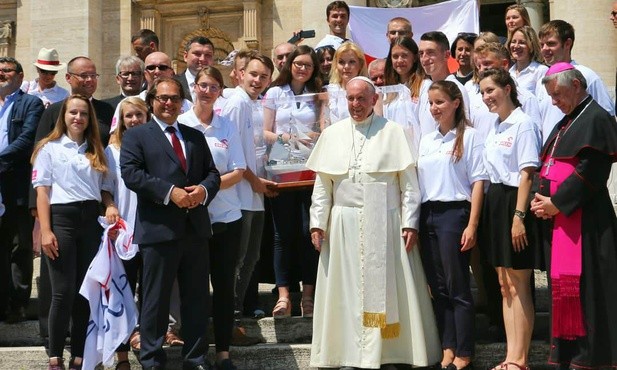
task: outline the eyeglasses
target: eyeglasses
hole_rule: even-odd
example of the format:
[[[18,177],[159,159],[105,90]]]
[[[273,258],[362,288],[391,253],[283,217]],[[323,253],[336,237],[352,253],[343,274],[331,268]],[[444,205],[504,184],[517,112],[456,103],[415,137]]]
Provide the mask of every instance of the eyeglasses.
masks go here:
[[[312,64],[307,64],[299,62],[294,61],[293,63],[292,61],[293,66],[299,69],[303,69],[310,70],[314,68],[314,65]]]
[[[127,79],[131,77],[135,77],[138,78],[142,76],[142,72],[140,71],[124,71],[126,72],[122,72],[118,73],[118,76],[124,79]]]
[[[182,97],[175,95],[170,96],[168,95],[157,95],[159,96],[154,96],[154,100],[155,98],[158,102],[163,104],[170,100],[173,103],[178,103],[182,101]]]
[[[0,71],[6,74],[7,73],[15,72],[17,70],[13,68],[0,68]]]
[[[96,80],[99,78],[99,74],[77,74],[69,72],[68,73],[68,74],[82,81],[91,80]]]
[[[204,83],[197,83],[199,84],[195,84],[195,85],[199,90],[203,92],[207,92],[208,91],[212,93],[216,93],[220,90],[220,86],[216,85],[211,85]]]
[[[148,65],[147,67],[146,65],[146,70],[151,71],[153,71],[158,68],[160,72],[161,71],[166,71],[170,69],[171,69],[171,67],[166,65]]]
[[[40,69],[37,69],[38,73],[48,75],[56,75],[57,73],[57,71],[52,71]]]

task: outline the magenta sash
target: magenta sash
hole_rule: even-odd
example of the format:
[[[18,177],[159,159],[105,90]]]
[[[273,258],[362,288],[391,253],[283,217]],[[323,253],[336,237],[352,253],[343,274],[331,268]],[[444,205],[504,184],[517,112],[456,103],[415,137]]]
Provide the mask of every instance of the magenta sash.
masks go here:
[[[580,297],[580,278],[582,270],[582,210],[578,209],[569,216],[559,213],[554,218],[552,238],[551,259],[552,315],[552,336],[559,338],[570,340],[586,335],[583,319],[582,307]],[[554,194],[565,179],[573,173],[578,162],[576,158],[558,160],[548,157],[548,163],[554,163],[541,171],[541,177],[550,180],[550,195]]]

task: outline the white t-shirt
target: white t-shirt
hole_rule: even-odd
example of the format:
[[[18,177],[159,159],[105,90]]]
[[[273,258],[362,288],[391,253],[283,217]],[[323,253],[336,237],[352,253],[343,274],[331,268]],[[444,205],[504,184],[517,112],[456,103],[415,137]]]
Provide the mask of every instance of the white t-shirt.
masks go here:
[[[103,182],[104,174],[94,169],[86,156],[87,142],[79,145],[64,135],[60,138],[47,143],[41,148],[33,164],[32,177],[33,187],[47,186],[51,187],[50,196],[50,204],[65,204],[74,202],[92,200],[101,201],[101,190],[112,191],[109,187],[104,186]]]
[[[246,164],[242,147],[236,126],[227,119],[215,114],[214,115],[211,124],[207,127],[201,124],[193,109],[179,116],[178,120],[188,126],[199,130],[205,137],[217,169],[221,175],[225,174],[237,169],[246,169]],[[220,189],[208,207],[210,218],[213,223],[217,222],[228,223],[235,221],[241,218],[241,204],[236,185],[224,189]]]
[[[253,101],[242,88],[238,86],[234,94],[230,96],[221,111],[221,116],[234,123],[237,127],[247,168],[258,176],[264,173],[264,156],[262,152],[257,150],[263,140],[257,139],[260,131],[263,139],[263,122],[255,124],[254,111],[259,111],[258,106],[261,102]],[[244,177],[236,186],[240,200],[242,210],[253,211],[264,211],[264,199],[263,194],[253,192],[250,184]]]
[[[52,87],[47,89],[41,90],[38,83],[38,79],[31,81],[27,81],[23,82],[20,89],[30,95],[36,96],[40,98],[45,106],[46,107],[54,103],[61,101],[65,99],[69,96],[69,91],[61,87],[57,83]]]
[[[330,34],[328,34],[319,41],[315,47],[315,49],[320,48],[318,47],[328,46],[328,45],[332,46],[335,50],[338,49],[341,44],[346,41],[351,41],[351,39],[344,39],[334,35]]]
[[[485,169],[482,157],[484,143],[472,127],[466,127],[463,137],[463,154],[459,161],[455,162],[452,156],[457,130],[452,130],[443,135],[437,130],[422,137],[420,144],[418,160],[418,176],[422,199],[422,203],[429,201],[438,201],[445,202],[466,200],[471,202],[472,184],[477,181],[488,180],[488,175]]]
[[[517,108],[501,123],[497,117],[486,139],[483,157],[484,164],[491,183],[502,183],[509,186],[518,187],[520,182],[520,172],[523,168],[540,166],[539,153],[541,148],[539,131],[529,116],[524,113],[521,108]]]

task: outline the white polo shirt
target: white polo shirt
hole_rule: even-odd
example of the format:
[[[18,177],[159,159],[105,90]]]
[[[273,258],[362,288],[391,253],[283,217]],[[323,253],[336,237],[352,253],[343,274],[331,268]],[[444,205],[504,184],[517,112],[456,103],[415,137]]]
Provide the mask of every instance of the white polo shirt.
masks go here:
[[[27,81],[23,82],[20,89],[30,95],[36,96],[40,98],[45,106],[46,107],[54,103],[61,101],[65,99],[69,96],[69,91],[63,88],[56,83],[53,87],[46,89],[41,90],[37,79],[31,81]]]
[[[263,125],[259,128],[255,129],[256,123],[253,114],[256,109],[257,102],[253,101],[247,93],[242,88],[238,86],[235,91],[227,100],[221,112],[221,116],[227,119],[235,124],[238,131],[247,168],[260,177],[263,172],[264,158],[262,153],[257,151],[256,140],[256,132],[260,132],[263,139]],[[240,201],[242,210],[251,211],[264,211],[264,199],[263,194],[253,192],[251,185],[244,177],[236,186]]]
[[[111,191],[107,186],[103,186],[103,174],[92,167],[89,160],[86,156],[87,142],[79,145],[64,135],[60,138],[46,143],[40,150],[33,164],[32,177],[33,187],[47,186],[51,187],[50,196],[50,204],[65,204],[74,202],[92,200],[101,201],[101,190]]]
[[[463,154],[459,161],[455,162],[452,156],[457,130],[452,130],[443,135],[437,130],[422,137],[420,144],[418,162],[418,177],[421,191],[422,203],[429,201],[437,201],[446,202],[467,200],[471,203],[471,196],[472,186],[475,181],[488,180],[488,175],[485,169],[482,157],[484,143],[473,127],[466,127],[463,137]]]
[[[486,139],[483,160],[491,183],[501,183],[518,188],[520,181],[520,172],[523,168],[540,166],[539,152],[541,148],[539,131],[529,116],[524,113],[521,108],[516,108],[503,123],[496,119]]]
[[[282,86],[276,86],[269,89],[263,99],[264,108],[275,111],[275,121],[274,126],[275,134],[290,133],[292,129],[292,124],[302,126],[302,132],[313,131],[320,127],[318,120],[319,118],[319,108],[313,99],[309,97],[304,98],[302,97],[297,98],[289,84]],[[302,94],[309,94],[305,87]]]
[[[517,77],[516,70],[516,63],[509,69],[510,76],[516,81],[518,88],[526,90],[535,95],[536,90],[537,82],[543,78],[548,70],[547,66],[536,61],[531,61],[531,63],[521,71]]]
[[[246,165],[241,143],[237,130],[234,124],[228,120],[214,113],[211,124],[207,127],[201,124],[193,109],[192,109],[178,117],[179,122],[196,129],[204,134],[215,164],[221,176],[234,170],[239,169],[245,169]],[[213,223],[217,222],[228,223],[235,221],[241,218],[241,205],[236,186],[237,184],[225,189],[220,189],[208,207],[210,218]]]

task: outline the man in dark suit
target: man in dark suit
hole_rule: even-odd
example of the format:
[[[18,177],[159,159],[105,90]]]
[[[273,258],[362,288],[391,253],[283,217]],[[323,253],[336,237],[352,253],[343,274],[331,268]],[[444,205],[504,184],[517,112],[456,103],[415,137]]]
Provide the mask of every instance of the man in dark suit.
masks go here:
[[[37,97],[27,94],[20,90],[23,79],[23,68],[19,62],[9,57],[1,57],[0,62],[0,187],[6,209],[0,228],[0,320],[14,323],[25,319],[25,309],[29,302],[33,269],[32,240],[33,219],[28,208],[29,187],[31,176],[30,157],[32,153],[36,128],[44,109],[42,101]],[[17,248],[13,248],[16,235],[18,242]]]
[[[110,104],[92,97],[97,88],[99,75],[97,73],[96,67],[93,61],[87,57],[83,56],[79,56],[74,58],[68,62],[65,78],[71,89],[71,94],[80,94],[90,98],[95,109],[99,126],[99,130],[103,144],[107,146],[109,139],[110,126],[114,113],[114,109]],[[49,134],[52,130],[59,116],[62,105],[65,101],[61,101],[51,105],[46,109],[41,118],[36,133],[36,140],[37,142]]]
[[[135,56],[120,56],[115,65],[116,75],[116,81],[120,88],[120,94],[111,98],[105,99],[104,101],[110,104],[115,109],[124,98],[131,96],[137,96],[141,92],[144,81],[144,72],[145,66],[142,60]]]
[[[171,288],[177,275],[180,290],[182,327],[181,335],[185,342],[182,352],[184,369],[209,369],[205,355],[208,348],[206,340],[209,290],[208,277],[208,239],[211,235],[211,226],[207,206],[219,189],[220,178],[203,135],[198,131],[176,122],[184,96],[180,82],[170,78],[162,78],[154,82],[146,97],[146,101],[152,108],[153,118],[147,124],[125,131],[120,158],[121,173],[126,186],[137,194],[138,200],[134,239],[139,244],[142,255],[142,297],[140,321],[141,342],[140,361],[144,369],[161,369],[165,367],[166,357],[162,348],[167,328]]]
[[[186,98],[192,102],[193,102],[192,94],[195,81],[195,77],[200,70],[213,64],[214,52],[214,45],[208,38],[201,36],[195,36],[188,41],[185,46],[184,57],[187,67],[184,73],[180,74],[175,77],[181,84]]]

